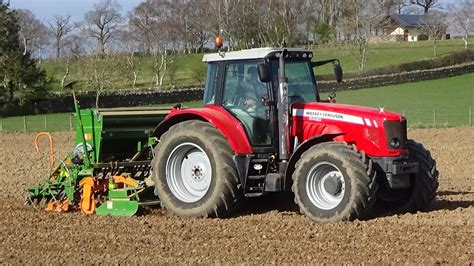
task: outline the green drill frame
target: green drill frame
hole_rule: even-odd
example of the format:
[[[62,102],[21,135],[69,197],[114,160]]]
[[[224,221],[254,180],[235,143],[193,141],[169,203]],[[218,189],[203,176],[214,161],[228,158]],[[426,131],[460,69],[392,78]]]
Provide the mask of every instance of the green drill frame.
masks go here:
[[[124,108],[102,109],[80,109],[79,105],[74,92],[72,92],[74,101],[76,127],[75,149],[68,154],[64,160],[60,162],[43,183],[27,190],[27,203],[37,204],[39,202],[60,202],[66,199],[70,205],[75,206],[79,205],[81,194],[80,181],[85,177],[96,177],[102,179],[110,179],[114,175],[121,175],[126,173],[135,179],[141,181],[149,176],[153,148],[158,142],[152,134],[153,130],[165,117],[170,109],[156,108]],[[116,189],[107,189],[107,201],[97,209],[97,214],[122,215],[126,216],[133,215],[141,202],[137,192],[130,188],[124,188],[125,194]],[[107,211],[102,211],[107,205],[111,203],[118,208],[107,208]]]

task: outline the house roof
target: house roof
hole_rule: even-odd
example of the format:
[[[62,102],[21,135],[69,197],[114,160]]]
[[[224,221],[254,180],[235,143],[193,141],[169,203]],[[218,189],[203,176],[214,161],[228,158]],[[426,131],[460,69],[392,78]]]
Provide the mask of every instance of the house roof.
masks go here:
[[[427,17],[424,15],[415,15],[397,14],[393,14],[389,16],[391,18],[396,22],[400,24],[400,26],[407,27],[415,27],[419,26],[426,25]]]

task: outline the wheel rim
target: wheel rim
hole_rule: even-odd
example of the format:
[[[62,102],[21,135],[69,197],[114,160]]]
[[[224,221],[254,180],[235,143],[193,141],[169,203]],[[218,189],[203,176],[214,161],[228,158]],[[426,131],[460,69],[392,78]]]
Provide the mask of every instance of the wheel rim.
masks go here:
[[[344,177],[340,170],[333,164],[326,162],[320,162],[311,168],[307,175],[306,182],[306,192],[311,202],[320,209],[327,210],[335,209],[341,202],[345,193],[345,184]]]
[[[166,180],[171,191],[174,196],[181,201],[188,203],[196,202],[203,198],[209,189],[212,177],[212,170],[209,158],[202,148],[193,143],[182,143],[173,149],[168,158],[166,165]]]

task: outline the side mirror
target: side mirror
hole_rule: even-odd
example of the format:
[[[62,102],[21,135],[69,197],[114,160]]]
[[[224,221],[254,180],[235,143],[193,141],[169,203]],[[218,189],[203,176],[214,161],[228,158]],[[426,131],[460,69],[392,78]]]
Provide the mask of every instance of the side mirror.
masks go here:
[[[262,63],[258,65],[258,72],[259,80],[264,83],[272,81],[272,75],[270,65],[266,63]]]
[[[311,66],[314,68],[315,67],[324,65],[329,63],[333,63],[334,72],[336,79],[338,83],[342,82],[343,75],[343,71],[340,65],[340,61],[337,59],[327,59],[329,60],[324,60],[313,62],[311,62]]]
[[[343,71],[338,61],[337,62],[333,64],[334,72],[336,79],[336,80],[338,83],[342,82],[343,76]]]

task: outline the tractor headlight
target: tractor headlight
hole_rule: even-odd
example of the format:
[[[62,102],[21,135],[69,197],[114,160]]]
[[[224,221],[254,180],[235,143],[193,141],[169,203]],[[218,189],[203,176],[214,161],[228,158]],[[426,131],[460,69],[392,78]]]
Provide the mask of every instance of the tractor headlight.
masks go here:
[[[384,126],[386,141],[386,145],[388,149],[393,149],[397,150],[406,149],[407,131],[406,124],[406,120],[401,120],[403,121],[386,121],[384,122]]]
[[[395,137],[396,138],[392,138],[390,141],[390,147],[394,149],[399,149],[400,145],[400,139],[399,139]]]

